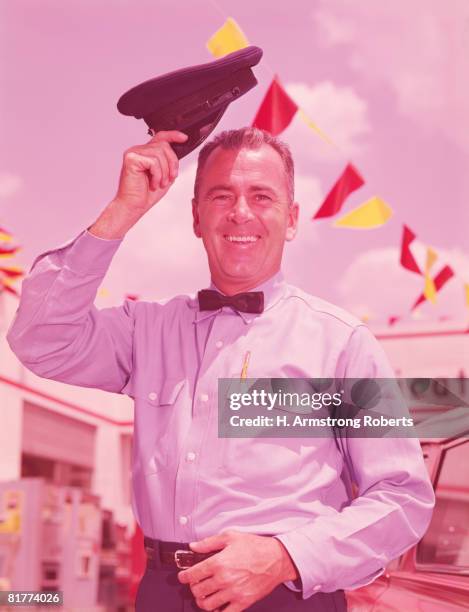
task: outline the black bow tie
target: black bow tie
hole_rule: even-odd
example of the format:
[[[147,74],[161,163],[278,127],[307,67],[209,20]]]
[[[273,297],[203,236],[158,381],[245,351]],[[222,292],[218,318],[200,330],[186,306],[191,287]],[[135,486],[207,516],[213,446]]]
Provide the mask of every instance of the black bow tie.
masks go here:
[[[264,308],[264,293],[261,291],[239,293],[231,296],[226,296],[214,290],[202,290],[198,292],[199,306],[200,310],[217,310],[225,306],[229,306],[238,311],[258,314],[263,312]]]

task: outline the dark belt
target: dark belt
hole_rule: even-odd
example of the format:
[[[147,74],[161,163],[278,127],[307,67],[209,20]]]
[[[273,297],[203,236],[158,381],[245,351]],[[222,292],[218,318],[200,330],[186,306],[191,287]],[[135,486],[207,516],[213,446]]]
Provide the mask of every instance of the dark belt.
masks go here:
[[[161,566],[176,569],[186,569],[212,556],[218,552],[202,553],[198,553],[191,550],[189,544],[177,542],[166,542],[149,538],[144,536],[144,546],[147,557],[148,565],[153,568]]]

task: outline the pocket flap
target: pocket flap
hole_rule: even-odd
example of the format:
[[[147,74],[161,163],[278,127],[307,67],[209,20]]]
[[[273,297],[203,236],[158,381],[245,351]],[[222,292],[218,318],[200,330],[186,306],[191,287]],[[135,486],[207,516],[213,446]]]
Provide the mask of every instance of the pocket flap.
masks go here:
[[[160,386],[159,398],[156,399],[156,403],[163,405],[173,404],[176,400],[181,390],[184,385],[185,380],[175,379],[165,379]]]
[[[157,406],[160,405],[170,405],[174,404],[185,382],[185,379],[167,378],[166,379],[151,381],[144,384],[137,385],[133,394],[131,391],[126,392],[132,397],[139,400],[145,400],[151,405]]]

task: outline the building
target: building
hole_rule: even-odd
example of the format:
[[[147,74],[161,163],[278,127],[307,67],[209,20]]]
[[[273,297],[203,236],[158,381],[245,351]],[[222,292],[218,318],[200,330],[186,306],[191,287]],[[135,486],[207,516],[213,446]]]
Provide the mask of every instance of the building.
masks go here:
[[[99,496],[102,508],[112,510],[115,520],[133,530],[134,522],[131,507],[130,473],[133,408],[132,402],[128,397],[92,389],[80,388],[40,378],[23,367],[8,346],[5,336],[17,306],[17,300],[14,296],[0,293],[0,406],[2,422],[0,429],[0,481],[15,480],[22,477],[41,476],[54,484],[80,487]]]

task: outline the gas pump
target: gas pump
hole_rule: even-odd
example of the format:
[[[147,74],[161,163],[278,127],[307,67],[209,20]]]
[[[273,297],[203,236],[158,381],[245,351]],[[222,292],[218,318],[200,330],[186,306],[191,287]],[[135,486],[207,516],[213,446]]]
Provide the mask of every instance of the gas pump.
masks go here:
[[[52,591],[64,591],[64,605],[83,606],[94,606],[97,602],[100,540],[101,536],[101,512],[98,498],[78,488],[56,486],[40,478],[25,478],[20,480],[0,483],[0,584],[5,590]]]

